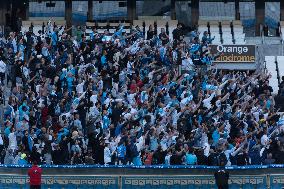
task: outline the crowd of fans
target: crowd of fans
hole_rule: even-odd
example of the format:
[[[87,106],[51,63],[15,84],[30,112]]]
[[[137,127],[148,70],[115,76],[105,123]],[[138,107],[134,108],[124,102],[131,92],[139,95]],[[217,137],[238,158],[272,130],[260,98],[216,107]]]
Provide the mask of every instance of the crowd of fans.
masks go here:
[[[48,24],[44,32],[11,33],[7,36],[1,35],[0,44],[1,48],[0,73],[2,98],[1,102],[4,107],[3,124],[1,128],[3,132],[0,138],[1,163],[25,165],[35,161],[41,164],[48,164],[64,165],[68,164],[151,165],[217,165],[221,162],[226,165],[284,164],[284,119],[274,108],[275,103],[269,83],[270,75],[245,71],[222,71],[215,68],[213,62],[217,55],[211,55],[209,45],[213,39],[205,32],[200,42],[198,32],[192,31],[189,38],[185,38],[180,24],[174,31],[172,41],[164,29],[157,32],[150,26],[146,36],[137,25],[129,34],[125,34],[122,24],[113,35],[106,31],[101,35],[94,29],[88,37],[81,27],[65,29]],[[68,35],[72,30],[74,35]]]

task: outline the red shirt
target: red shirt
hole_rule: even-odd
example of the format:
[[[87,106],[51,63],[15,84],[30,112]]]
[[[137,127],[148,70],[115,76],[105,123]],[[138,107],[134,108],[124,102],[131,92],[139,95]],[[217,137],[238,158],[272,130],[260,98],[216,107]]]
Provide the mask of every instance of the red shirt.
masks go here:
[[[135,93],[137,88],[137,85],[135,84],[131,84],[130,87],[130,91],[131,93]]]
[[[30,178],[30,185],[41,185],[41,181],[42,169],[37,166],[38,165],[33,165],[32,168],[31,168],[28,170],[28,174]]]

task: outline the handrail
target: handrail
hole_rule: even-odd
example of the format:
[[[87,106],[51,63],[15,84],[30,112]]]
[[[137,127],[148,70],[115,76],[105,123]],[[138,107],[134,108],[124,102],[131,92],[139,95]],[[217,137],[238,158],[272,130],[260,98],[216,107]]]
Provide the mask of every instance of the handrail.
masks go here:
[[[280,80],[280,76],[278,63],[277,56],[275,56],[275,60],[276,68],[277,75],[278,87],[278,94],[280,94],[280,86],[279,88],[281,81]]]
[[[283,36],[281,28],[280,31],[280,43],[283,44]]]

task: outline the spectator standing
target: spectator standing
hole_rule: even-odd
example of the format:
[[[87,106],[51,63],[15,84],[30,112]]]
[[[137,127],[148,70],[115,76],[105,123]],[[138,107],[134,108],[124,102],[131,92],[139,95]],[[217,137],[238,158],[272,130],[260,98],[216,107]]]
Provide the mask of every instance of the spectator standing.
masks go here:
[[[221,166],[214,174],[215,179],[217,187],[219,188],[217,189],[227,189],[229,188],[228,183],[229,177],[229,173],[224,167],[224,163],[221,163]]]
[[[28,170],[28,175],[30,178],[30,189],[41,189],[41,182],[42,170],[39,166],[38,168],[37,162],[33,162],[33,163],[32,167]]]

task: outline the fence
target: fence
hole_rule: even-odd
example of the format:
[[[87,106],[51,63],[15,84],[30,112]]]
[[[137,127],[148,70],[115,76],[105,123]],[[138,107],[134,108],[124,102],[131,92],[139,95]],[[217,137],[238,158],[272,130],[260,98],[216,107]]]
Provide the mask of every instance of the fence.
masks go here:
[[[188,188],[205,189],[211,189],[216,188],[213,174],[217,167],[201,166],[94,166],[77,165],[79,166],[42,166],[43,170],[42,187],[44,189],[72,189],[78,188],[83,189],[87,188],[106,189],[122,189],[135,188],[140,189],[144,188],[148,189],[183,189]],[[230,174],[229,185],[230,183],[230,189],[268,189],[282,189],[284,186],[284,165],[271,165],[269,166],[241,166],[243,167],[234,166],[226,167]],[[29,180],[26,174],[29,166],[14,166],[0,165],[0,189],[12,188],[27,189]]]

